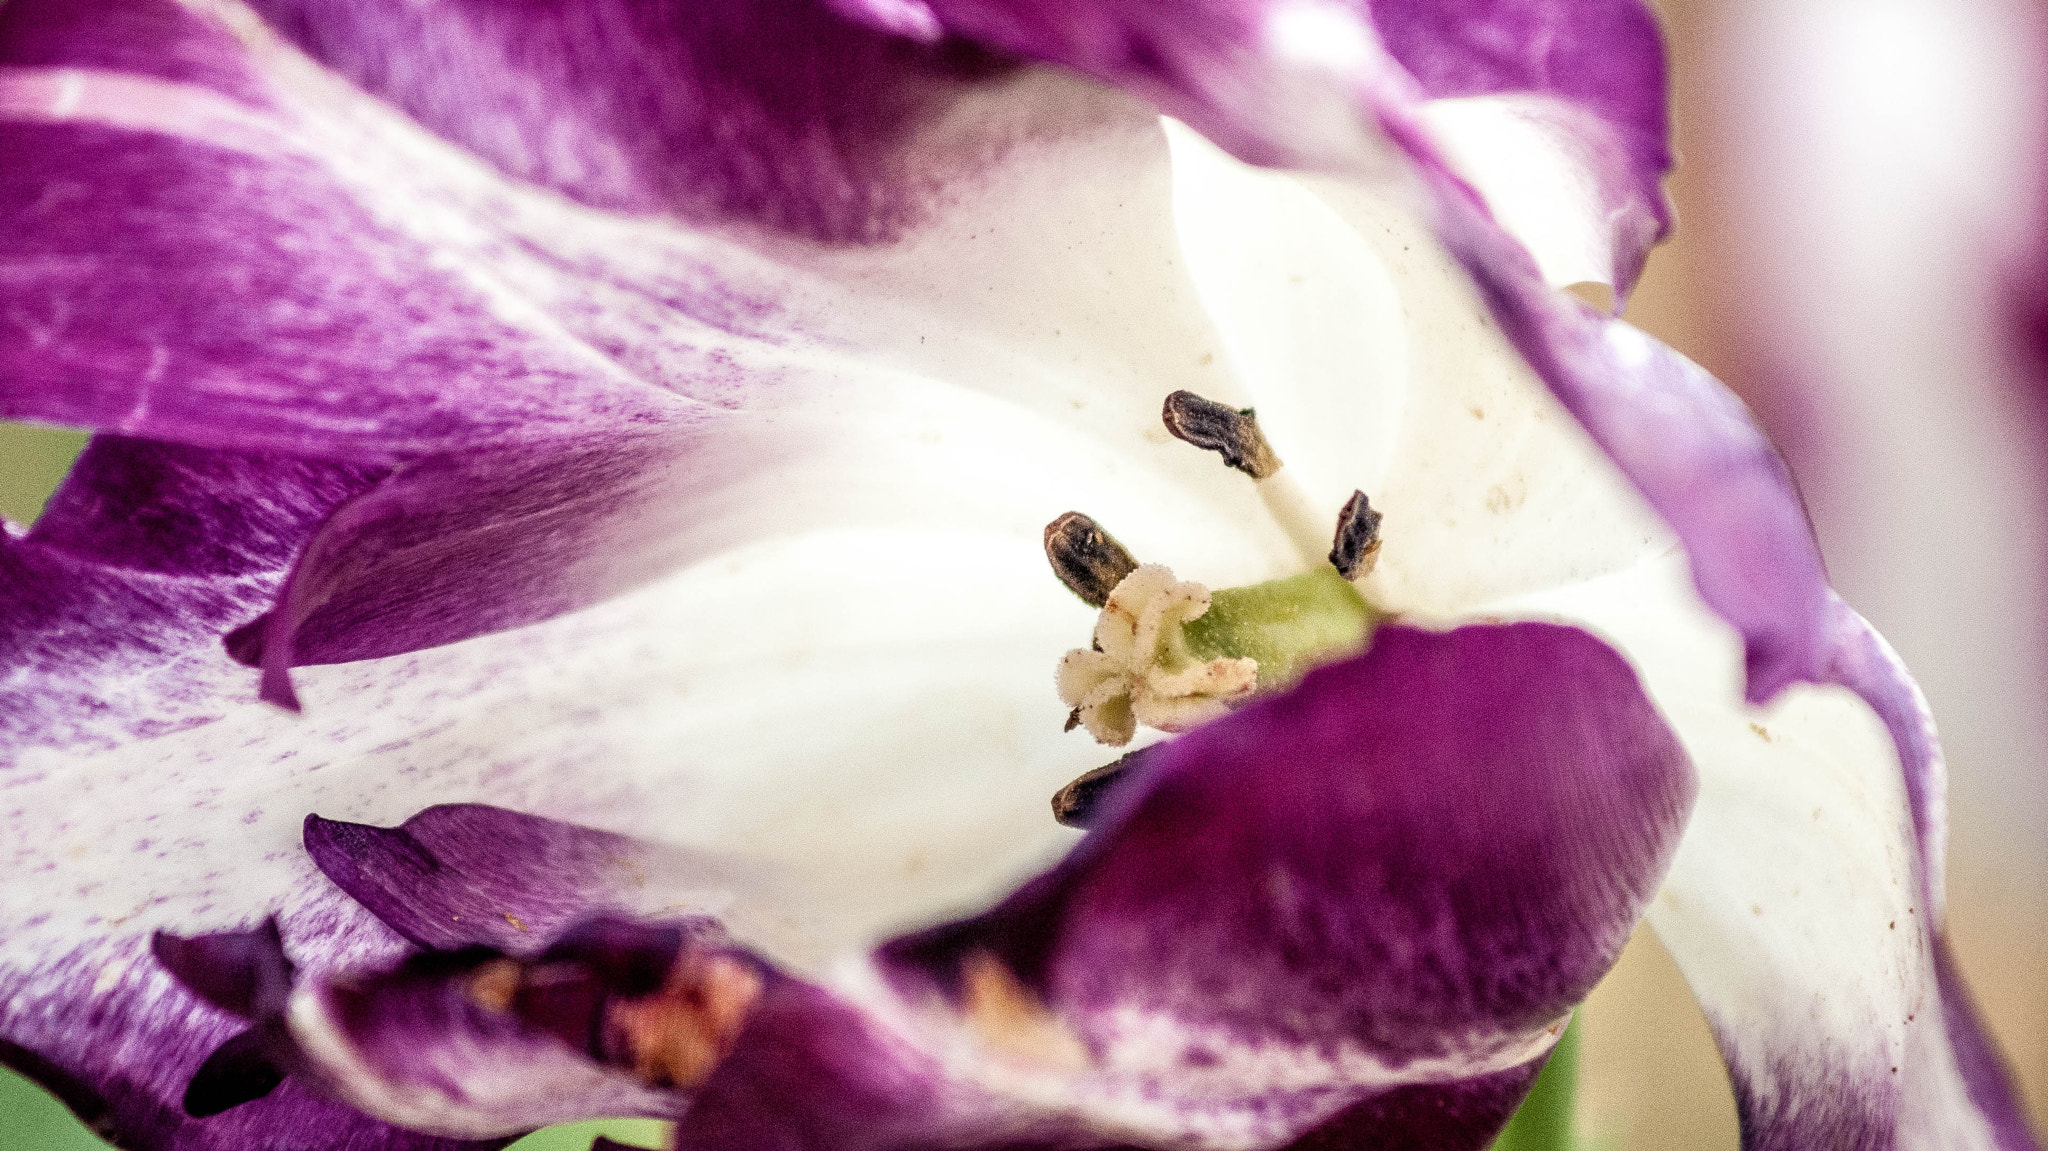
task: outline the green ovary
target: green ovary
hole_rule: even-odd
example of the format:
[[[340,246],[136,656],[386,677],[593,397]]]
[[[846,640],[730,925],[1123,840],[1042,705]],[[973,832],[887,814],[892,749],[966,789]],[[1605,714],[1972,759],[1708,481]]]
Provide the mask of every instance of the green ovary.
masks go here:
[[[1182,626],[1188,652],[1198,660],[1247,657],[1258,661],[1257,686],[1261,694],[1290,687],[1314,667],[1361,651],[1380,616],[1351,585],[1332,568],[1320,568],[1308,573],[1241,587],[1212,590],[1209,611]]]

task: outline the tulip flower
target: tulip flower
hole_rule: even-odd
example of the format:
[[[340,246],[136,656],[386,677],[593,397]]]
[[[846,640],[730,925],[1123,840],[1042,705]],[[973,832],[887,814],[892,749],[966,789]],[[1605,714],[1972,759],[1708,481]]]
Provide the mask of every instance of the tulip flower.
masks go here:
[[[0,415],[97,432],[39,522],[0,543],[8,880],[0,911],[0,1052],[127,1148],[492,1146],[540,1125],[603,1114],[672,1117],[679,1148],[1484,1146],[1643,915],[1682,964],[1730,1060],[1749,1146],[2026,1146],[1940,936],[1941,764],[1923,706],[1888,648],[1828,590],[1790,480],[1739,404],[1696,366],[1562,289],[1594,282],[1621,299],[1666,226],[1663,67],[1654,21],[1630,0],[1348,5],[1309,0],[387,3],[10,0],[0,11]]]

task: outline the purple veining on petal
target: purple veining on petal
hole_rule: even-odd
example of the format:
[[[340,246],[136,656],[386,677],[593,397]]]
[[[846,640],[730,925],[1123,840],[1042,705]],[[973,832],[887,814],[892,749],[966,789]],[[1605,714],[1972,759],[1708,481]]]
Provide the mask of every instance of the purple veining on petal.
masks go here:
[[[300,160],[228,150],[191,140],[86,124],[0,122],[0,259],[39,270],[32,285],[3,295],[14,321],[0,330],[0,415],[248,451],[273,451],[390,464],[438,448],[668,420],[681,405],[673,395],[630,377],[559,334],[507,322],[497,303]],[[66,193],[90,180],[94,196]]]
[[[329,509],[384,477],[383,468],[216,451],[104,434],[90,441],[26,537],[30,544],[113,568],[183,577],[274,575],[295,555]]]
[[[304,844],[313,861],[335,884],[397,932],[424,948],[445,949],[481,944],[514,954],[528,953],[572,923],[607,905],[612,891],[632,884],[645,863],[643,846],[623,836],[477,804],[430,807],[393,829],[307,817]]]
[[[31,532],[0,537],[0,581],[10,593],[0,604],[0,666],[35,670],[35,677],[0,686],[0,733],[10,762],[18,749],[36,745],[103,744],[198,723],[221,713],[237,695],[217,696],[233,666],[217,651],[218,636],[264,610],[300,545],[335,504],[374,482],[380,472],[372,468],[214,451],[101,436],[90,444]],[[112,694],[104,686],[109,676],[162,693],[146,704],[134,689]]]
[[[32,3],[8,3],[0,13],[0,64],[41,68],[89,68],[128,72],[206,87],[255,106],[266,103],[263,86],[249,66],[242,43],[227,29],[175,0],[124,0],[116,5],[94,0],[38,0]]]
[[[125,1151],[245,1151],[254,1146],[286,1151],[336,1151],[373,1145],[383,1151],[490,1151],[506,1141],[452,1141],[397,1129],[327,1099],[290,1078],[251,1102],[206,1119],[189,1115],[182,1104],[195,1073],[249,1025],[184,990],[150,955],[146,939],[116,936],[82,944],[69,953],[47,956],[31,971],[11,961],[0,983],[0,1062],[46,1086],[104,1138]],[[285,925],[286,946],[300,957],[366,954],[388,949],[390,937],[359,911],[314,899],[295,908]],[[224,950],[203,947],[216,975],[235,966]],[[187,971],[196,970],[196,952],[182,955]]]
[[[351,661],[417,650],[545,619],[619,593],[680,566],[710,543],[692,522],[706,505],[716,507],[722,485],[741,473],[715,441],[715,432],[740,417],[707,411],[663,434],[601,434],[434,457],[416,462],[336,512],[305,547],[273,610],[228,638],[235,657],[264,668],[264,698],[294,707],[287,669],[297,665]],[[773,448],[754,454],[755,466],[776,459]]]
[[[511,175],[551,186],[593,206],[625,211],[677,213],[695,219],[739,219],[820,240],[866,242],[888,237],[915,216],[937,181],[904,151],[915,130],[973,82],[1001,73],[1009,66],[959,41],[927,45],[862,26],[811,0],[763,0],[709,5],[667,0],[584,0],[558,5],[509,8],[483,0],[446,0],[430,5],[312,0],[258,0],[254,7],[307,53],[449,138],[485,156]]]

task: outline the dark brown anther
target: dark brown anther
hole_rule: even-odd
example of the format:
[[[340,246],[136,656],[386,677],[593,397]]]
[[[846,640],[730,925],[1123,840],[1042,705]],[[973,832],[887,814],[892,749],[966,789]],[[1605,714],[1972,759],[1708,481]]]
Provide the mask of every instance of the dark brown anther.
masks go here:
[[[1055,820],[1065,826],[1084,828],[1091,826],[1094,815],[1115,784],[1140,764],[1150,751],[1149,747],[1125,755],[1117,760],[1085,773],[1055,793],[1051,802]]]
[[[1089,517],[1078,512],[1067,512],[1048,524],[1044,532],[1044,549],[1055,574],[1066,587],[1091,606],[1099,609],[1105,606],[1110,594],[1139,564],[1126,549]]]
[[[1381,546],[1380,528],[1382,515],[1370,507],[1368,499],[1363,491],[1354,491],[1339,515],[1329,560],[1344,579],[1351,580],[1371,573]]]
[[[1278,470],[1282,464],[1260,431],[1253,409],[1233,409],[1182,389],[1171,394],[1165,400],[1162,417],[1167,430],[1177,438],[1200,448],[1220,454],[1228,465],[1262,481]]]

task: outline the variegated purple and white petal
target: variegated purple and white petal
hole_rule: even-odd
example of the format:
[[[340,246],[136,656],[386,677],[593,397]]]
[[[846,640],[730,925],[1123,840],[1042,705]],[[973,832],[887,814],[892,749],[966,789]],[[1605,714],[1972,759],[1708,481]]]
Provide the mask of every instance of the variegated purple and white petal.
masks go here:
[[[245,623],[280,578],[205,616],[211,586],[97,590],[79,600],[78,632],[125,608],[157,627],[154,647],[121,639],[83,684],[143,683],[112,719],[78,703],[19,756],[9,846],[40,859],[53,837],[81,851],[50,882],[95,877],[80,905],[43,920],[38,888],[8,891],[6,962],[42,1063],[112,1075],[103,1040],[52,1025],[84,995],[63,948],[108,932],[231,929],[276,906],[314,975],[393,943],[357,920],[329,946],[315,926],[345,919],[297,849],[303,814],[391,825],[429,804],[487,802],[583,823],[731,865],[693,904],[800,971],[989,898],[1071,842],[1044,820],[1044,795],[1089,765],[1085,751],[1037,723],[1045,670],[1086,621],[1038,571],[1037,525],[1083,506],[1137,548],[1224,584],[1296,571],[1304,550],[1231,475],[1155,434],[1158,397],[1181,385],[1259,407],[1312,503],[1362,484],[1387,492],[1390,537],[1370,590],[1387,606],[1448,619],[1637,565],[1669,545],[1565,412],[1578,416],[1689,546],[1695,583],[1743,633],[1753,696],[1829,671],[1836,618],[1777,462],[1713,383],[1639,336],[1548,292],[1605,264],[1624,288],[1640,245],[1662,162],[1657,85],[1618,84],[1619,104],[1551,84],[1547,58],[1486,60],[1427,17],[1309,6],[1205,8],[1175,31],[1140,4],[1063,22],[1021,7],[892,5],[890,31],[956,32],[1136,86],[1242,155],[1349,172],[1387,159],[1381,128],[1414,157],[1454,264],[1399,199],[1334,183],[1266,183],[1182,138],[1171,152],[1144,110],[1066,78],[869,36],[805,9],[792,29],[806,76],[893,60],[875,99],[786,155],[806,106],[748,87],[753,61],[686,52],[574,87],[559,119],[542,95],[593,77],[585,35],[642,45],[652,25],[624,7],[533,29],[556,52],[527,55],[497,10],[454,4],[401,40],[336,8],[268,12],[329,74],[237,8],[141,9],[106,27],[172,37],[180,47],[152,64],[60,9],[9,4],[6,122],[22,139],[79,141],[81,162],[156,162],[256,236],[343,236],[367,218],[367,260],[343,264],[378,297],[334,303],[304,268],[201,235],[198,250],[248,260],[287,308],[180,312],[200,288],[239,289],[159,258],[176,247],[159,211],[115,221],[67,201],[61,179],[15,188],[54,291],[31,302],[100,299],[71,266],[79,227],[117,227],[126,280],[190,324],[129,310],[164,346],[90,333],[71,374],[8,397],[9,411],[189,440],[339,458],[359,482],[290,575],[283,607],[239,646],[278,676],[291,661],[387,655],[544,617],[682,570],[578,615],[436,651],[304,674],[310,720],[243,705],[249,685],[199,631]],[[1898,1131],[1887,1097],[1934,1100],[1924,1130],[1962,1121],[1938,1031],[1856,1031],[1890,1006],[1870,972],[1913,968],[1912,941],[1845,955],[1838,1010],[1792,1036],[1769,1032],[1780,998],[1812,992],[1795,935],[1749,928],[1727,914],[1772,876],[1699,880],[1708,909],[1691,968],[1746,1074],[1763,1144],[1813,1117],[1802,1091],[1860,1077],[1895,1042],[1925,1054],[1899,1090],[1841,1094],[1842,1123]],[[156,982],[125,1004],[189,1055],[125,1106],[129,1131],[226,1032],[190,1039],[199,1008]],[[1527,212],[1457,143],[1460,128],[1564,156]],[[123,867],[131,810],[81,803],[80,786],[111,778],[204,829],[138,849],[154,869]],[[1471,1094],[1476,1139],[1518,1087],[1508,1078],[1330,1117],[1448,1115]],[[1600,4],[1529,5],[1466,15],[1480,29],[1602,28]],[[1680,722],[1702,765],[1707,814],[1755,768]],[[168,734],[78,763],[81,731],[147,723]],[[1739,850],[1755,866],[1786,858],[1696,827],[1679,865]],[[1838,914],[1854,918],[1893,871],[1844,870]],[[746,128],[741,168],[666,162]],[[1508,100],[1527,130],[1445,109],[1429,97]],[[308,320],[392,320],[359,341],[309,339]],[[1674,720],[1689,696],[1664,697],[1656,645],[1625,645]],[[237,181],[312,212],[300,233],[267,202],[235,201]],[[457,369],[456,404],[419,404],[433,364]],[[1742,717],[1739,676],[1704,685],[1707,710]],[[337,80],[350,77],[470,150],[460,151]],[[62,335],[80,313],[29,310],[31,337]],[[253,389],[208,354],[257,348]],[[1827,736],[1876,728],[1833,696]],[[1860,829],[1910,857],[1907,819]],[[530,353],[549,386],[507,369],[500,343]],[[327,396],[292,371],[306,366],[357,385]],[[234,534],[218,515],[194,525],[214,549]],[[389,428],[343,403],[388,398]],[[1851,807],[1892,786],[1855,774]],[[280,514],[290,552],[313,526]],[[414,44],[455,59],[408,68]],[[1655,75],[1638,51],[1613,75]],[[56,833],[26,813],[67,812]],[[1547,402],[1522,357],[1566,404]]]
[[[1724,624],[1686,602],[1686,574],[1675,558],[1660,565],[1496,605],[1507,616],[1551,614],[1580,621],[1631,657],[1691,753],[1705,766],[1698,808],[1673,870],[1647,916],[1698,996],[1729,1063],[1747,1147],[1862,1146],[2017,1148],[2010,1090],[1945,950],[1936,908],[1924,898],[1910,780],[1938,777],[1938,753],[1923,711],[1907,696],[1904,714],[1868,708],[1870,668],[1845,669],[1842,687],[1793,687],[1765,710],[1739,706],[1740,652]],[[1841,607],[1841,627],[1877,659],[1890,654],[1854,613]],[[1900,770],[1900,747],[1937,757],[1908,771]]]
[[[379,1114],[430,1131],[483,1137],[578,1113],[683,1114],[682,1147],[1076,1145],[1282,1147],[1334,1123],[1351,1138],[1414,1137],[1438,1108],[1437,1146],[1479,1146],[1491,1136],[1574,1005],[1613,961],[1676,846],[1695,787],[1691,764],[1618,656],[1576,629],[1522,623],[1438,633],[1389,627],[1366,655],[1314,674],[1295,692],[1219,722],[1170,748],[1114,798],[1118,810],[1064,862],[989,912],[885,944],[875,967],[832,965],[815,985],[776,976],[746,986],[731,1052],[684,1111],[690,1083],[633,1090],[602,1021],[607,1002],[651,993],[685,949],[716,951],[719,942],[599,921],[513,961],[500,948],[440,951],[381,974],[300,985],[287,1018],[302,1073]],[[580,889],[595,910],[627,893],[643,903],[677,897],[679,875],[645,867],[658,848],[498,810],[439,808],[387,832],[309,824],[315,859],[400,924],[506,939],[497,915],[535,931],[508,909],[545,905],[528,887]],[[361,882],[373,870],[405,886],[405,900]],[[763,914],[733,891],[729,923]],[[210,995],[232,1005],[265,998],[233,987]]]
[[[0,682],[0,730],[12,759],[18,749],[33,745],[108,747],[209,721],[248,695],[218,674],[217,636],[266,610],[306,535],[335,506],[376,483],[380,468],[101,436],[84,452],[32,531],[0,535],[0,565],[9,594],[0,603],[0,658],[12,674]]]
[[[839,7],[882,28],[901,29],[907,7],[918,14],[914,24],[1068,67],[1146,97],[1246,161],[1269,166],[1344,171],[1383,164],[1387,150],[1377,122],[1380,101],[1423,104],[1435,135],[1470,164],[1467,176],[1494,190],[1562,284],[1588,279],[1609,284],[1625,298],[1651,245],[1669,231],[1670,214],[1660,181],[1669,168],[1663,50],[1653,14],[1636,0],[1478,0],[1448,5],[1395,0],[1358,4],[1312,0],[1206,0],[1194,4],[1037,0],[840,0]]]
[[[1926,892],[1939,890],[1944,772],[1925,705],[1888,646],[1830,596],[1822,680],[1856,691],[1868,709],[1835,690],[1793,686],[1776,706],[1803,717],[1805,750],[1759,742],[1750,721],[1776,733],[1787,721],[1745,709],[1745,684],[1754,682],[1741,636],[1704,612],[1687,585],[1699,577],[1674,558],[1654,560],[1656,529],[1645,512],[1617,502],[1599,509],[1610,534],[1586,533],[1562,493],[1593,489],[1590,444],[1536,421],[1541,433],[1490,446],[1479,431],[1404,441],[1387,485],[1388,542],[1368,589],[1376,603],[1429,617],[1535,613],[1583,622],[1630,654],[1702,766],[1702,805],[1668,890],[1688,908],[1681,916],[1659,901],[1650,914],[1716,1020],[1749,1093],[1744,1106],[1760,1146],[1796,1145],[1802,1131],[1859,1130],[1909,1145],[2029,1146],[1983,1143],[1987,1129],[2010,1141],[2010,1090],[1950,968],[1933,966],[1942,943]],[[1329,276],[1308,195],[1279,177],[1240,172],[1210,218],[1286,220],[1269,231],[1207,229],[1189,255],[1201,283],[1249,301],[1306,272]],[[1568,574],[1532,596],[1503,581],[1455,577],[1463,569],[1429,541],[1486,538],[1482,525],[1527,512],[1572,538],[1621,540],[1616,523],[1642,523],[1645,563]],[[1311,345],[1321,316],[1222,308],[1255,328],[1262,347]],[[1312,469],[1341,444],[1298,433],[1275,439],[1296,466]],[[1382,260],[1413,248],[1413,237],[1380,226],[1351,257],[1378,249]],[[1463,417],[1490,423],[1498,410],[1475,390]],[[1830,811],[1830,836],[1817,838],[1811,820],[1814,808]],[[1800,910],[1757,917],[1751,907],[1782,907],[1797,893]],[[1494,537],[1487,545],[1498,555],[1517,555],[1508,538]],[[1326,204],[1358,193],[1317,187]],[[1691,373],[1673,386],[1699,387],[1706,378]],[[1631,611],[1638,617],[1626,630],[1612,616]],[[1445,446],[1462,442],[1475,448],[1471,457]],[[1817,994],[1831,1006],[1808,1012]]]

